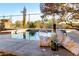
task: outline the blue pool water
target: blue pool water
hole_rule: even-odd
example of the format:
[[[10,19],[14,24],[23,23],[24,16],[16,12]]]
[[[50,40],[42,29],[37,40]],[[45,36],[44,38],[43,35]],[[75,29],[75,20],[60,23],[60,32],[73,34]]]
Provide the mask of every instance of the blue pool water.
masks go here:
[[[46,36],[50,37],[52,34],[51,32],[46,32],[48,33],[42,32],[37,32],[33,35],[30,35],[29,32],[27,32],[25,33],[26,37],[26,40],[40,40],[40,36],[43,36],[48,37]],[[22,40],[23,38],[23,33],[19,33],[15,34],[11,34],[5,35],[0,35],[0,38],[13,38],[18,40]]]

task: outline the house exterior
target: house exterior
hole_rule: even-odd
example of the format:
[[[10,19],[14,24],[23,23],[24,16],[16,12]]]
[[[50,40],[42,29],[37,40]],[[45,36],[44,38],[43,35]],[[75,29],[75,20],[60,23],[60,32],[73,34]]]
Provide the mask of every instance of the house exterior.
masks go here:
[[[0,19],[0,29],[12,29],[12,22],[8,19]]]

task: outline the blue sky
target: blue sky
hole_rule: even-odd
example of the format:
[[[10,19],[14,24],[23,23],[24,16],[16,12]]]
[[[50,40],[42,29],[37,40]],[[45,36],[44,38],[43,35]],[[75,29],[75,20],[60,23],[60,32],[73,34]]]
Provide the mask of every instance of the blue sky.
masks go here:
[[[19,3],[0,3],[0,15],[15,14],[21,14],[20,11],[22,11],[23,7],[25,6],[27,10],[27,14],[30,10],[30,12],[40,12],[40,4],[38,3],[25,3],[27,4]]]
[[[21,11],[23,10],[24,6],[26,7],[27,11],[27,13],[40,13],[40,4],[38,3],[0,3],[0,16],[1,16],[5,15],[3,16],[10,15],[22,15]],[[39,19],[40,19],[40,16],[39,15],[33,16],[35,15],[31,16],[31,20],[36,19],[34,20]],[[12,20],[17,21],[15,20],[19,18],[18,17],[15,19]],[[27,17],[28,19],[28,16]],[[22,17],[21,16],[21,18],[22,18]]]

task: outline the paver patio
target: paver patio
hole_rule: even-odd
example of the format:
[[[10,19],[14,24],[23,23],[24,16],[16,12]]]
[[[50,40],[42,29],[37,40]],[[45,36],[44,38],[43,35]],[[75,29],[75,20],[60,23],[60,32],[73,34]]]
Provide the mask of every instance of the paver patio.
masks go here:
[[[3,51],[15,54],[18,56],[51,56],[55,55],[55,52],[53,51],[49,48],[40,48],[38,45],[38,41],[30,40],[25,40],[17,42],[16,41],[12,39],[12,41],[2,41],[4,42],[0,41],[0,50]],[[69,52],[69,51],[64,48],[60,47],[57,53],[58,53],[59,56],[73,56],[73,54]],[[11,39],[10,38],[10,40],[11,40]]]

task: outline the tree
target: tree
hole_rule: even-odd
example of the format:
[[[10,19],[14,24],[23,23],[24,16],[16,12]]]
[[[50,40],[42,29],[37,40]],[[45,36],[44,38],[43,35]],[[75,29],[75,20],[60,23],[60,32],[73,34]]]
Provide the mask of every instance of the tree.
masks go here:
[[[30,28],[35,28],[36,26],[34,22],[30,22],[29,27]]]
[[[34,22],[30,22],[29,27],[30,28],[36,28],[36,26]],[[30,29],[29,34],[33,36],[35,33],[35,31],[31,30]]]
[[[40,8],[41,12],[45,15],[52,15],[54,18],[55,16],[55,14],[58,14],[60,17],[61,22],[62,21],[66,21],[68,18],[68,17],[66,19],[66,17],[70,12],[71,14],[71,15],[70,14],[69,17],[69,19],[78,18],[79,17],[78,13],[79,15],[79,4],[77,3],[42,3],[44,4],[40,4]],[[55,17],[54,19],[53,21],[56,22],[54,21],[55,19]],[[70,16],[72,15],[72,17],[70,17]]]
[[[79,12],[79,4],[77,3],[42,3],[44,4],[40,4],[40,8],[41,12],[45,15],[49,15],[54,13],[58,14],[62,14],[63,15],[69,13],[74,13],[72,12],[77,13]]]
[[[0,30],[4,30],[5,28],[4,29],[4,24],[1,23],[0,26]]]
[[[26,28],[26,8],[24,6],[23,11],[23,28]]]
[[[43,26],[41,21],[37,20],[39,21],[35,21],[35,24],[36,28],[41,28],[41,26]]]
[[[21,26],[20,21],[16,20],[18,21],[15,22],[16,28],[20,28],[20,24]]]
[[[54,18],[52,20],[53,21],[53,25],[57,23],[55,23],[55,14],[59,14],[61,11],[58,10],[58,8],[59,8],[60,4],[58,3],[58,4],[57,3],[52,3],[52,4],[51,3],[43,3],[43,4],[40,4],[40,10],[41,10],[41,12],[46,16],[46,15],[52,15]],[[56,30],[55,28],[54,30]],[[54,25],[53,28],[54,28]],[[56,27],[55,27],[56,28]]]

